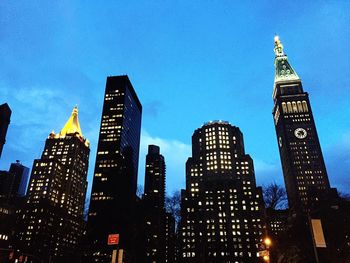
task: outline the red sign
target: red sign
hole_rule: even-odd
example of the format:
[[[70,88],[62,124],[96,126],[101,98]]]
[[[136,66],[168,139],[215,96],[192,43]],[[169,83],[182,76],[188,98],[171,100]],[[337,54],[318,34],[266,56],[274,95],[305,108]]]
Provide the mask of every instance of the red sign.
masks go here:
[[[119,243],[119,234],[109,234],[108,239],[108,245],[118,245]]]

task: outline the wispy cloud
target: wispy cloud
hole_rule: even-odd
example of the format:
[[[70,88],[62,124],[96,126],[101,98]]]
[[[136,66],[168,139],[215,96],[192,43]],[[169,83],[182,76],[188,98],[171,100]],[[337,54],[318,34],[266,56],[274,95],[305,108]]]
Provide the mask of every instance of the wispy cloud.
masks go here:
[[[144,113],[152,117],[157,117],[159,113],[163,106],[162,102],[158,101],[152,101],[147,103],[146,102],[143,106],[144,110]]]

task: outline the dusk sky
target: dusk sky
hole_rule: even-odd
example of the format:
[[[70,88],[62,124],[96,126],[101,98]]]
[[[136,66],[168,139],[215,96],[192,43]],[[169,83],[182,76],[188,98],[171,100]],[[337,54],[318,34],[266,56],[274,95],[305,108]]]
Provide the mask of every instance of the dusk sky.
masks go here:
[[[246,152],[253,158],[258,185],[263,185],[274,181],[284,185],[272,115],[272,94],[274,75],[274,63],[273,40],[275,34],[279,35],[291,64],[303,81],[304,90],[309,92],[311,103],[331,185],[344,192],[350,193],[350,1],[75,1],[0,1],[0,104],[7,102],[13,111],[2,157],[0,161],[0,169],[5,170],[17,159],[31,169],[34,159],[40,157],[47,137],[52,130],[59,132],[69,117],[74,106],[78,104],[80,125],[83,133],[91,142],[89,173],[89,190],[92,182],[106,77],[114,75],[128,75],[143,106],[141,147],[140,154],[139,184],[143,185],[145,156],[148,144],[158,144],[167,163],[167,191],[170,193],[185,186],[185,162],[191,155],[191,136],[203,123],[212,120],[225,120],[240,128],[244,135]]]

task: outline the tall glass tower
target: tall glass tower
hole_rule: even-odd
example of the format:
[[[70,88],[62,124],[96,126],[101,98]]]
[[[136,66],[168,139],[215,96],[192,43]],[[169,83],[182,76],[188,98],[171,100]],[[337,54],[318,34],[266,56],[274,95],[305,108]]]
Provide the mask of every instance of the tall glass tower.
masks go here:
[[[108,245],[107,241],[109,234],[119,234],[120,238],[119,248],[127,252],[133,251],[133,226],[134,210],[136,199],[137,176],[140,140],[141,120],[142,107],[128,76],[113,76],[107,78],[98,144],[89,213],[88,224],[89,259],[95,262],[107,262],[111,258],[113,247]]]

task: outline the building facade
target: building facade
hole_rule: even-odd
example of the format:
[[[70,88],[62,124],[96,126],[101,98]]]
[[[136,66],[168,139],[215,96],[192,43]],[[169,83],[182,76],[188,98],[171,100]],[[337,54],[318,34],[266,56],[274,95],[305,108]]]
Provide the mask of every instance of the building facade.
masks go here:
[[[301,80],[290,64],[280,41],[277,36],[275,39],[275,76],[273,94],[274,105],[273,110],[273,115],[283,172],[288,198],[289,205],[290,209],[297,211],[309,212],[316,203],[330,190],[330,186],[319,140],[311,107],[308,93],[304,91]]]
[[[10,119],[12,111],[11,110],[7,103],[3,103],[5,104],[0,105],[0,158],[2,153],[2,152],[4,144],[5,144],[8,127],[10,123]]]
[[[12,243],[15,238],[16,214],[16,210],[19,209],[23,202],[26,187],[28,182],[29,168],[24,166],[17,161],[16,163],[12,163],[9,171],[0,171],[0,248],[10,248]],[[2,260],[0,256],[0,262]]]
[[[170,213],[166,212],[165,215],[165,258],[164,262],[167,263],[171,263],[178,262],[177,260],[176,247],[177,238],[175,226],[175,220],[174,216]]]
[[[181,242],[180,252],[181,262],[260,262],[257,256],[258,246],[264,235],[263,206],[261,188],[256,187],[253,161],[249,155],[245,154],[243,139],[243,135],[238,128],[222,121],[213,121],[205,124],[194,132],[192,139],[192,155],[186,163],[186,190],[182,192],[180,236]]]
[[[146,157],[145,180],[144,202],[145,208],[145,216],[144,220],[145,232],[145,244],[146,262],[155,263],[165,262],[165,254],[166,244],[165,236],[166,232],[165,223],[165,191],[166,169],[164,158],[160,153],[160,148],[155,145],[148,145],[148,153]]]
[[[13,235],[15,225],[15,221],[16,215],[15,217],[16,207],[15,202],[12,198],[13,187],[14,175],[7,171],[0,171],[0,248],[4,249],[8,249],[10,247],[10,243]],[[5,261],[4,253],[0,253],[0,262]]]
[[[52,132],[47,139],[45,145],[41,158],[34,161],[28,188],[27,199],[22,212],[22,221],[23,227],[19,234],[20,245],[23,249],[23,253],[30,255],[45,262],[77,262],[79,258],[79,251],[85,224],[83,217],[84,208],[87,186],[87,181],[88,161],[90,149],[88,140],[83,137],[78,119],[78,109],[75,107],[70,117],[60,133],[56,134]]]
[[[114,247],[107,244],[107,239],[110,234],[120,234],[120,240],[119,248],[123,249],[127,253],[132,254],[134,233],[133,227],[134,211],[136,199],[137,176],[140,140],[141,120],[142,107],[128,76],[114,76],[107,78],[98,143],[95,167],[93,180],[88,222],[88,240],[89,246],[88,251],[89,259],[99,262],[107,262],[111,257]]]

